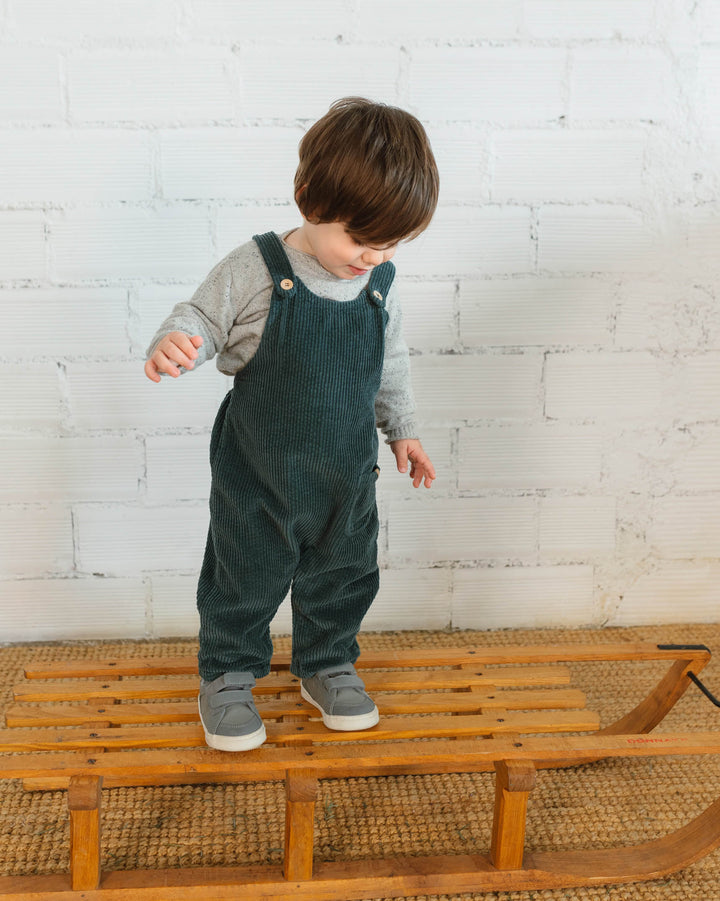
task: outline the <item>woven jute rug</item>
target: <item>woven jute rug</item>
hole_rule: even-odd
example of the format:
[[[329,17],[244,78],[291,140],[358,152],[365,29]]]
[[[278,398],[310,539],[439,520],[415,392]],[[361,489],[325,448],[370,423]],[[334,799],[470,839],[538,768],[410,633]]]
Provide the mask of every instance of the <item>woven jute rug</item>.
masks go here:
[[[282,783],[252,785],[192,786],[116,789],[104,791],[103,869],[128,869],[280,863],[284,833],[284,795]],[[684,825],[720,795],[720,760],[715,756],[682,758],[617,759],[563,770],[541,771],[529,804],[527,846],[533,850],[624,846],[658,838]],[[491,774],[368,778],[322,781],[316,817],[316,859],[358,860],[397,855],[465,854],[489,848],[494,786]],[[361,635],[361,646],[366,650],[423,647],[501,646],[539,644],[602,644],[640,641],[705,644],[718,655],[703,672],[703,680],[720,695],[720,624],[592,630],[514,630],[490,632],[393,632]],[[68,871],[69,834],[65,792],[24,792],[20,783],[0,780],[0,870],[5,876]],[[421,896],[415,901],[560,901],[692,901],[720,901],[720,850],[678,874],[661,880],[627,885],[549,891]],[[4,711],[25,664],[70,659],[94,660],[109,657],[175,656],[194,652],[193,641],[36,644],[0,648],[0,702]],[[642,699],[667,669],[664,663],[573,663],[573,685],[587,692],[589,708],[599,711],[604,726]],[[714,731],[720,729],[720,711],[692,686],[657,731]],[[276,649],[289,650],[288,638],[276,638]]]

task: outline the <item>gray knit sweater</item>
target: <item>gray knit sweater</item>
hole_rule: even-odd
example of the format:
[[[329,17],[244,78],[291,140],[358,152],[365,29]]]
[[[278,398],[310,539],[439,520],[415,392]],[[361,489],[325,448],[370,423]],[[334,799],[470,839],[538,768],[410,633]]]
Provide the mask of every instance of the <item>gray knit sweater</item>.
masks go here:
[[[189,301],[178,303],[158,329],[147,352],[149,358],[161,339],[170,332],[179,331],[191,335],[198,334],[204,339],[194,368],[215,356],[217,368],[225,374],[233,375],[249,363],[258,348],[269,311],[272,292],[272,280],[256,243],[251,241],[237,248],[216,265]],[[396,285],[394,283],[386,299],[386,308],[389,316],[385,339],[385,356],[381,383],[375,406],[377,424],[389,441],[417,437],[414,416],[415,408],[411,385],[408,349],[401,332],[401,313]],[[369,274],[349,280],[336,277],[323,268],[315,257],[290,246],[284,241],[289,231],[280,236],[295,274],[315,294],[338,301],[353,300],[368,282]]]

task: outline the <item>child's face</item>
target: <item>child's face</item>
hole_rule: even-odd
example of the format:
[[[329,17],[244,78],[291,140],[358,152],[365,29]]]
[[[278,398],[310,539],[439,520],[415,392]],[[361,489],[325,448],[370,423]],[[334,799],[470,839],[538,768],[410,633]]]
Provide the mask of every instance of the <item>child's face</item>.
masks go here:
[[[345,223],[340,222],[322,223],[314,223],[304,220],[303,225],[298,231],[305,251],[314,255],[325,269],[340,278],[351,279],[364,275],[370,270],[393,257],[397,245],[369,246],[359,243],[347,232]]]

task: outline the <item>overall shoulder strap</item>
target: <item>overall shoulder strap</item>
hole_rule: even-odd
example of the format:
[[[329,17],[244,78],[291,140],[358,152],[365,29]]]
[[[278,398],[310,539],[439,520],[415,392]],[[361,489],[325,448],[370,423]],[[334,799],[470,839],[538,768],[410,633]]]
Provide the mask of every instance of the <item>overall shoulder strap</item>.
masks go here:
[[[395,274],[395,267],[392,262],[388,261],[375,267],[371,274],[369,281],[365,289],[371,302],[380,307],[384,307],[387,294],[393,282]]]
[[[280,238],[275,232],[268,232],[261,235],[254,235],[253,239],[257,244],[272,278],[276,289],[282,294],[287,294],[295,290],[295,278],[293,270]]]

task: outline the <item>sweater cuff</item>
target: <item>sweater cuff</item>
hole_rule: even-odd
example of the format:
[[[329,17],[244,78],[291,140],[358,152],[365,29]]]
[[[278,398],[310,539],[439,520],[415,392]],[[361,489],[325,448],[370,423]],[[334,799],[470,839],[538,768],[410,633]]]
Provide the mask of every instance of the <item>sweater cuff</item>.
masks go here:
[[[416,424],[412,421],[401,424],[396,428],[385,430],[385,443],[389,444],[394,441],[404,439],[418,439]]]

